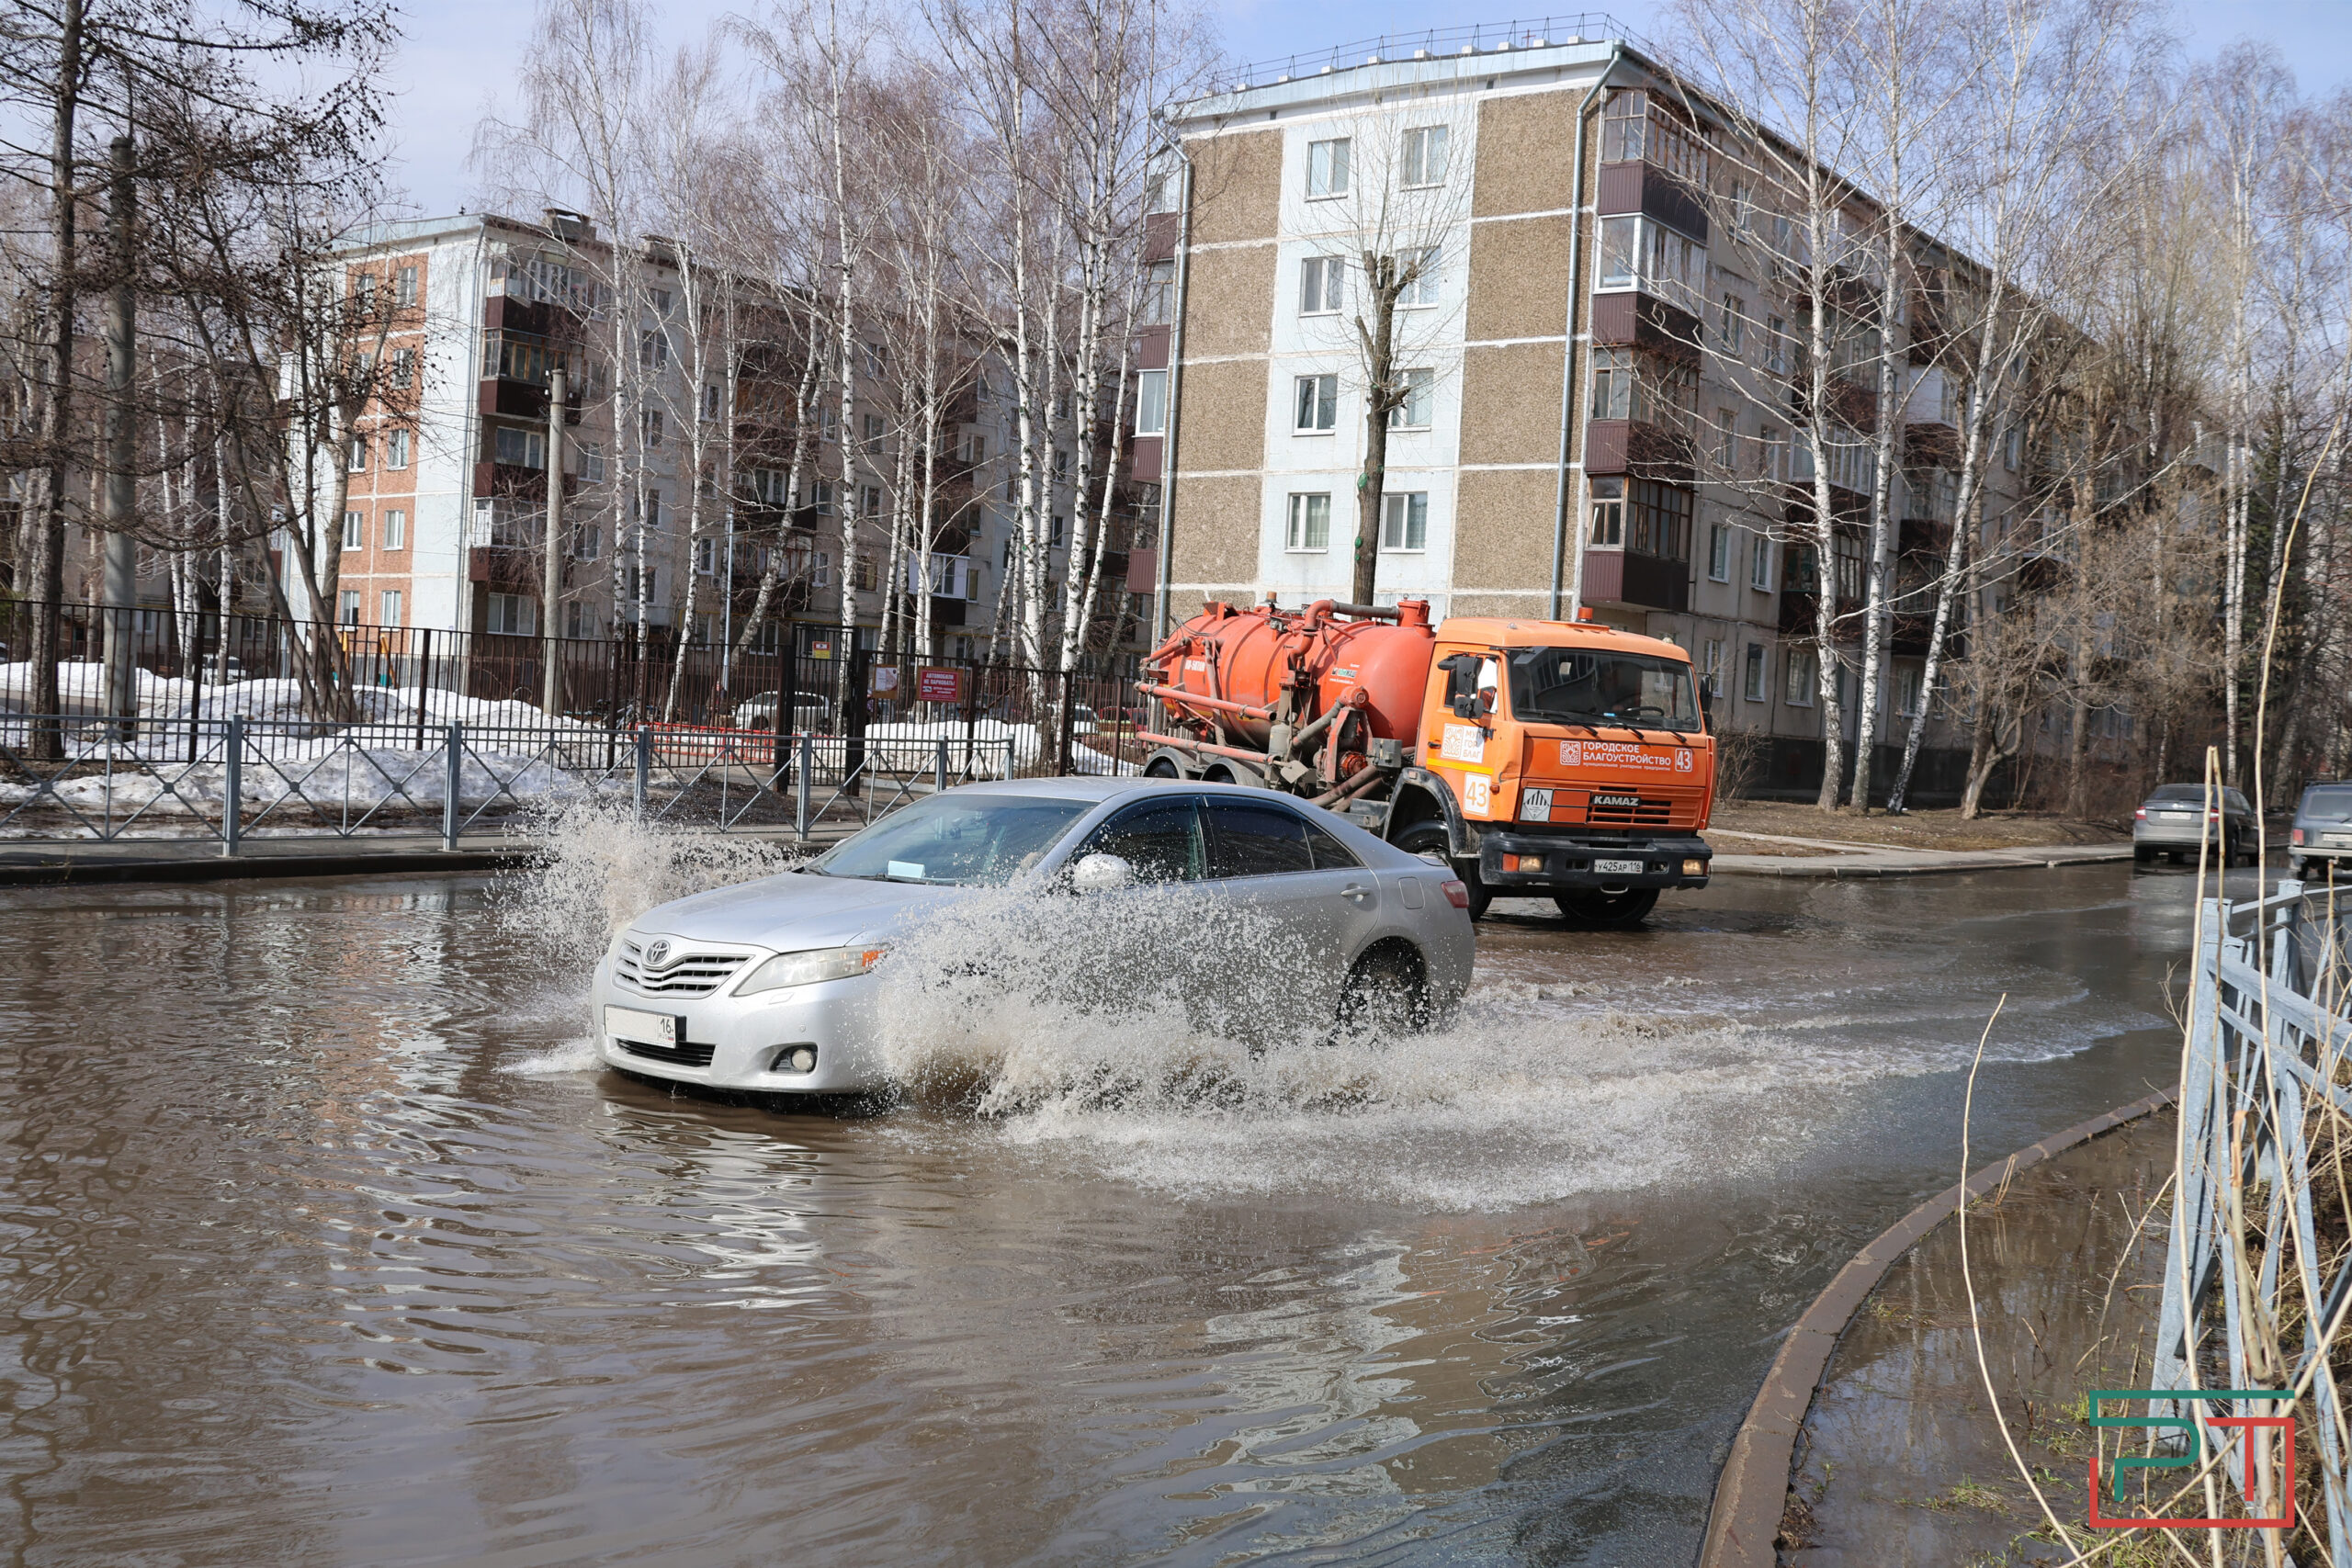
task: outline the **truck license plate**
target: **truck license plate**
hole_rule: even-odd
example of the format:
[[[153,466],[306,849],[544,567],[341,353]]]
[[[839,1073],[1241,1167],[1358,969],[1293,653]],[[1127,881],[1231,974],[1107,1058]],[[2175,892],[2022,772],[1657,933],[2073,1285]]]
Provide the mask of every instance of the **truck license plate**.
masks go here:
[[[616,1038],[643,1043],[674,1047],[680,1043],[680,1019],[674,1015],[666,1015],[628,1008],[608,1005],[605,1009],[605,1032]]]
[[[1595,874],[1640,874],[1646,869],[1644,862],[1637,859],[1597,859],[1591,863]]]

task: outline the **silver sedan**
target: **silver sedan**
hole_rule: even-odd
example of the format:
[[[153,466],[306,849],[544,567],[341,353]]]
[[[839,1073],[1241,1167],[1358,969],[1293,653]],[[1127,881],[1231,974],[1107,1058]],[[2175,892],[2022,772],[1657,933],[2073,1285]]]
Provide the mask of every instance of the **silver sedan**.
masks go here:
[[[1257,789],[1157,781],[1063,778],[965,785],[909,805],[795,871],[662,905],[640,917],[615,941],[596,972],[591,998],[601,1059],[614,1067],[662,1079],[769,1093],[853,1093],[887,1087],[894,1015],[942,976],[1036,991],[1089,1012],[1179,1004],[1200,1027],[1258,1045],[1325,1039],[1350,1028],[1386,1033],[1419,1028],[1453,1007],[1468,985],[1475,950],[1466,888],[1458,879],[1329,813]]]

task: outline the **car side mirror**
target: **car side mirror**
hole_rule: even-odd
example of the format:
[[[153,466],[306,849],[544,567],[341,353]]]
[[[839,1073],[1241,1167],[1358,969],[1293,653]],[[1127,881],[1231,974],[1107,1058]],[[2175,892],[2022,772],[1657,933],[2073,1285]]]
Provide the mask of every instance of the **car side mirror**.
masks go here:
[[[1124,858],[1112,854],[1097,852],[1083,856],[1072,869],[1070,884],[1074,891],[1082,894],[1107,892],[1129,886],[1136,881],[1133,865]]]

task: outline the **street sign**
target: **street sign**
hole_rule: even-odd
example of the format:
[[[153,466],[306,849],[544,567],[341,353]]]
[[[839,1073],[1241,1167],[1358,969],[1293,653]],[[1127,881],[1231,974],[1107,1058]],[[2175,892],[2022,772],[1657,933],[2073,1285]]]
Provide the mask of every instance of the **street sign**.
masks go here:
[[[918,671],[916,688],[917,700],[930,703],[959,704],[963,701],[966,671],[957,668],[926,667]]]

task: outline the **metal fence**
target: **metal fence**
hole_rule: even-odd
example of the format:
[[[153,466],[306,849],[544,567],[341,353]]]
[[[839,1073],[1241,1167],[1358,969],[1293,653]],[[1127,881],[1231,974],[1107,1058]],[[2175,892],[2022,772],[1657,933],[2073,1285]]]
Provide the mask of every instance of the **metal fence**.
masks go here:
[[[2330,1561],[2352,1563],[2344,1413],[2332,1366],[2352,1283],[2352,1261],[2340,1253],[2346,1154],[2352,1151],[2352,1094],[2344,1086],[2352,1035],[2346,989],[2345,919],[2335,904],[2293,881],[2280,881],[2274,895],[2248,904],[2202,901],[2189,1002],[2188,1048],[2180,1100],[2181,1142],[2153,1387],[2206,1392],[2152,1413],[2194,1423],[2195,1452],[2224,1454],[2228,1486],[2246,1492],[2246,1463],[2230,1440],[2247,1430],[2214,1423],[2310,1413],[2303,1435],[2316,1437]],[[2296,1397],[2272,1400],[2217,1396],[2212,1390],[2287,1389]],[[2257,1451],[2256,1490],[2277,1485],[2269,1454]]]
[[[103,718],[0,716],[0,841],[211,840],[231,856],[250,838],[435,833],[453,851],[464,836],[512,835],[577,802],[605,802],[641,821],[728,830],[787,831],[802,841],[858,827],[911,800],[964,783],[1021,775],[1023,761],[1015,739],[887,726],[863,736],[715,729],[696,727],[482,726],[465,723],[329,725],[307,720],[147,719],[133,727]],[[54,742],[60,756],[41,756],[28,742],[37,731]]]

